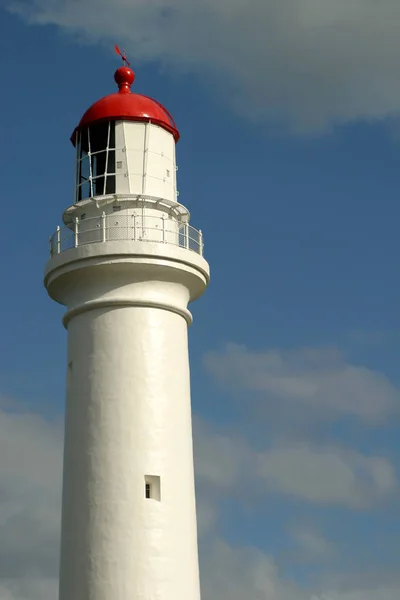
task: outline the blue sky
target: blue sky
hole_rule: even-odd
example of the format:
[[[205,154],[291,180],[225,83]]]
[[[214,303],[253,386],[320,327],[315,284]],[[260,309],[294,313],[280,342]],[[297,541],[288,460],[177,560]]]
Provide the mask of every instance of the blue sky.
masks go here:
[[[0,600],[48,600],[56,590],[66,334],[61,324],[63,309],[48,299],[42,282],[49,238],[72,199],[74,153],[68,138],[88,105],[114,89],[113,74],[119,63],[112,44],[125,46],[136,72],[135,90],[158,99],[172,112],[181,132],[178,152],[180,201],[190,209],[194,226],[202,229],[213,279],[206,293],[192,308],[194,319],[190,337],[203,600],[394,600],[400,596],[398,419],[400,395],[398,233],[400,76],[398,71],[400,10],[384,0],[377,9],[354,0],[352,12],[341,2],[299,0],[296,10],[291,0],[281,3],[288,11],[251,0],[245,12],[254,14],[252,23],[243,17],[244,1],[204,3],[201,8],[178,0],[166,0],[157,6],[117,1],[110,16],[107,3],[87,0],[70,4],[40,0],[27,3],[5,3],[0,10],[0,59],[2,74],[2,196],[3,200],[0,401]]]

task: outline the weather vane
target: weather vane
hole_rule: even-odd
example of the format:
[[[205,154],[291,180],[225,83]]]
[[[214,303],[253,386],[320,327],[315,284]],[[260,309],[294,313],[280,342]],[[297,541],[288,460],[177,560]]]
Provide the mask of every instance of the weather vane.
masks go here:
[[[124,64],[124,66],[126,66],[130,67],[130,62],[128,62],[125,51],[121,51],[117,44],[116,46],[115,44],[115,50],[117,54],[121,57]]]

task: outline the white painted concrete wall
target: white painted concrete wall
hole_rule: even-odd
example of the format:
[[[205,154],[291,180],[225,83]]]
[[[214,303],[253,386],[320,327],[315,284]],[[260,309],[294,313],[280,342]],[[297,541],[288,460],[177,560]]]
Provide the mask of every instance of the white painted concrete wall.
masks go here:
[[[62,540],[60,586],[60,600],[82,599],[101,600],[196,600],[200,598],[199,585],[191,423],[189,369],[187,347],[187,324],[181,316],[164,310],[134,307],[94,310],[75,316],[68,325],[68,374]],[[145,498],[145,475],[160,475],[161,501]]]

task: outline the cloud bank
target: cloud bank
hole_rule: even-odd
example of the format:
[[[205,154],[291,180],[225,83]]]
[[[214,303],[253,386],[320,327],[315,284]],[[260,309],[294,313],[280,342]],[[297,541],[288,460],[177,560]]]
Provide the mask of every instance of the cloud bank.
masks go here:
[[[252,393],[263,399],[266,407],[271,404],[282,403],[291,414],[306,411],[307,418],[339,418],[345,416],[372,424],[378,423],[397,413],[400,405],[400,391],[381,373],[360,366],[347,363],[338,350],[329,348],[303,348],[288,351],[270,350],[263,352],[251,352],[246,347],[235,344],[228,344],[222,352],[209,352],[204,359],[205,367],[223,387],[231,391]]]
[[[295,443],[288,440],[274,445],[263,451],[252,448],[247,440],[214,432],[202,421],[195,419],[196,457],[196,477],[200,485],[207,490],[208,495],[222,496],[228,493],[246,500],[257,500],[273,493],[321,505],[340,506],[351,509],[361,509],[370,507],[390,497],[397,492],[398,484],[395,468],[387,458],[364,454],[338,446],[312,444],[308,442]]]
[[[0,409],[0,600],[49,600],[57,597],[57,582],[60,517],[62,458],[62,428],[60,424],[48,421],[42,416],[23,412],[20,407],[8,403],[8,411]]]
[[[318,133],[331,129],[334,125],[360,120],[386,119],[400,112],[400,77],[399,73],[400,39],[398,28],[400,17],[400,4],[391,0],[306,0],[204,0],[200,2],[192,0],[82,0],[73,3],[62,0],[8,0],[9,10],[20,15],[32,24],[41,25],[53,24],[95,43],[121,42],[136,60],[155,61],[175,70],[197,75],[213,94],[217,89],[226,105],[244,118],[260,121],[269,120],[280,121],[296,132]]]

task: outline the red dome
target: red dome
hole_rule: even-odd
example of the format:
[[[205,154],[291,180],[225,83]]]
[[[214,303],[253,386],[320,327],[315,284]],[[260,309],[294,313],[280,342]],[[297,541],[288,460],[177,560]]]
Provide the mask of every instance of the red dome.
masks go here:
[[[130,92],[130,87],[134,80],[134,73],[129,67],[120,67],[116,72],[114,77],[119,87],[119,92],[103,97],[92,105],[85,113],[71,136],[71,141],[75,145],[77,131],[96,122],[122,120],[147,122],[151,122],[169,131],[178,142],[180,135],[173,118],[166,108],[154,99]]]

